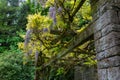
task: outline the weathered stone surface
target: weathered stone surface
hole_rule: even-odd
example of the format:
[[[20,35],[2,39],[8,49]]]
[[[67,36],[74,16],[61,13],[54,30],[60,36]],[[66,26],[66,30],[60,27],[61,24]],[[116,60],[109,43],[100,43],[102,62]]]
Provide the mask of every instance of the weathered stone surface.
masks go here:
[[[120,10],[118,13],[119,15],[118,14],[119,19],[119,23],[120,21]]]
[[[108,80],[120,80],[120,67],[111,67],[113,68],[108,68]]]
[[[100,16],[104,14],[107,10],[119,11],[119,9],[118,9],[120,5],[119,3],[112,2],[108,3],[110,2],[106,3],[105,5],[101,6],[100,11]]]
[[[99,20],[101,19],[97,19],[93,24],[94,28],[94,33],[98,32],[98,31],[102,30],[102,27],[100,21]]]
[[[98,69],[98,76],[99,80],[120,80],[120,67],[110,67],[112,68],[104,69]]]
[[[100,15],[100,11],[99,10],[95,12],[94,11],[94,16],[92,13],[93,19],[93,21],[95,21],[99,19]]]
[[[108,74],[107,69],[98,69],[98,79],[101,80],[108,80]]]
[[[96,41],[95,40],[95,45],[96,51],[97,53],[102,52],[102,51],[110,48],[116,45],[119,45],[120,43],[120,32],[112,32],[107,35],[103,37]]]
[[[118,24],[110,24],[108,25],[103,29],[102,30],[101,34],[102,32],[102,36],[104,36],[113,31],[118,32],[120,32],[120,25]],[[119,33],[118,35],[120,35]]]
[[[91,4],[92,12],[93,20],[95,20],[105,13],[107,10],[116,10],[115,7],[112,6],[119,6],[120,5],[120,1],[116,0],[91,0]]]
[[[99,69],[103,68],[116,67],[120,66],[120,56],[116,56],[108,58],[107,58],[100,61],[98,61],[98,67]]]
[[[104,14],[107,10],[112,10],[112,8],[111,4],[106,3],[105,5],[101,6],[100,11],[100,16]]]
[[[102,36],[102,35],[101,31],[97,31],[99,32],[94,33],[94,39],[95,41],[101,38]]]
[[[114,0],[114,3],[116,3],[120,4],[120,0]]]
[[[108,10],[96,21],[94,27],[95,25],[94,31],[95,33],[100,30],[107,26],[107,25],[112,24],[119,24],[120,23],[119,20],[118,15],[117,17],[118,13],[116,11],[112,10]]]
[[[96,54],[97,52],[96,57],[98,61],[98,76],[99,80],[120,80],[120,0],[100,0],[96,1],[96,3],[92,4],[93,12],[92,11],[93,17],[93,21],[95,21],[94,26],[94,36],[95,44]]]
[[[116,46],[113,46],[113,47],[103,51],[104,52],[97,53],[96,56],[97,60],[101,60],[111,56],[115,56],[116,55],[120,56],[120,45]]]

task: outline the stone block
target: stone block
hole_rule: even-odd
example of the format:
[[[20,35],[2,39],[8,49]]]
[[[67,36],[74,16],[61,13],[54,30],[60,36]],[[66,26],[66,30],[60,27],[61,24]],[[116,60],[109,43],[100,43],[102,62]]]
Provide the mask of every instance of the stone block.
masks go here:
[[[120,32],[120,24],[111,24],[107,25],[103,30],[102,28],[101,34],[102,32],[102,36],[104,36],[108,34],[113,31],[118,32]],[[119,33],[118,35],[120,35]]]
[[[107,10],[119,11],[120,4],[119,3],[115,3],[115,2],[111,0],[113,2],[107,2],[105,5],[101,6],[99,10],[100,10],[100,16],[104,14]]]
[[[95,49],[96,53],[99,53],[101,50],[100,46],[101,48],[100,40],[101,39],[95,41]]]
[[[120,80],[120,67],[110,67],[112,68],[102,69],[98,69],[98,79],[101,80]]]
[[[101,38],[102,36],[102,35],[101,31],[97,31],[99,32],[94,33],[94,39],[95,41]]]
[[[120,54],[120,45],[116,46],[112,46],[114,47],[108,49],[96,54],[96,58],[97,60],[101,60],[111,56],[116,56],[114,55],[119,56]]]
[[[108,68],[108,80],[120,80],[120,67],[111,67],[113,68]]]
[[[102,30],[102,25],[101,27],[100,19],[98,19],[93,23],[94,29],[94,33],[98,32],[98,31]]]
[[[93,21],[97,21],[95,20],[99,19],[100,15],[100,11],[98,9],[96,12],[92,13]]]
[[[95,46],[97,54],[98,53],[110,48],[114,47],[112,46],[120,45],[120,32],[112,32],[108,34],[109,35],[104,36],[98,40],[95,41]]]
[[[120,21],[120,10],[118,13],[119,23]]]
[[[98,79],[101,80],[108,80],[108,74],[107,69],[98,69]]]
[[[112,10],[108,10],[96,21],[94,27],[95,27],[94,31],[95,30],[94,32],[96,32],[102,29],[108,25],[111,24],[119,24],[120,23],[119,20],[118,16],[116,15],[118,15],[117,11]]]
[[[114,3],[120,4],[120,0],[114,0]]]
[[[108,58],[107,58],[100,61],[98,61],[98,68],[101,69],[105,68],[116,67],[120,66],[120,56],[116,56]]]

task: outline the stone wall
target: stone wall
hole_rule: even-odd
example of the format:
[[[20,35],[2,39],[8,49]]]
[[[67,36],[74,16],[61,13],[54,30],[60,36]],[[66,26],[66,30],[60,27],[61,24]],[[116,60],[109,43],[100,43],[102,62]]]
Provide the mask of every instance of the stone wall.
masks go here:
[[[120,80],[120,0],[91,0],[92,13],[93,17],[94,25],[94,36],[96,52],[96,57],[98,61],[98,76],[99,80]]]

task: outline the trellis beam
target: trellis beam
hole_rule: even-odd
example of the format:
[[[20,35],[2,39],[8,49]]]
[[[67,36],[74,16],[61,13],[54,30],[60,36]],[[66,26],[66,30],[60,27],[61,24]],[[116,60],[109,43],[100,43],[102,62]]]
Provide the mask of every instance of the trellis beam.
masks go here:
[[[61,58],[66,55],[70,52],[75,48],[82,44],[91,39],[93,39],[93,23],[90,23],[84,30],[74,37],[73,38],[68,44],[66,48],[67,49],[62,49],[60,53],[59,52],[57,56],[54,56],[54,58],[52,58],[52,60],[48,63],[45,65],[43,66],[48,66],[49,65],[55,61]]]

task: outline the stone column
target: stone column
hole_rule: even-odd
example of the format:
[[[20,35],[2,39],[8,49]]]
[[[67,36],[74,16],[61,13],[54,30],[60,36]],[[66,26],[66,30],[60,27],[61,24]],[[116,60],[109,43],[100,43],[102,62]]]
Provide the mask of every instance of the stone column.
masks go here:
[[[120,0],[91,0],[91,4],[93,17],[94,25],[94,36],[96,52],[96,57],[98,61],[98,76],[99,80],[120,80]]]

